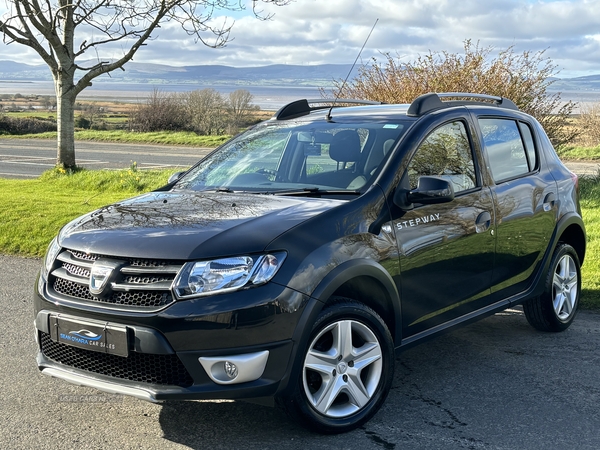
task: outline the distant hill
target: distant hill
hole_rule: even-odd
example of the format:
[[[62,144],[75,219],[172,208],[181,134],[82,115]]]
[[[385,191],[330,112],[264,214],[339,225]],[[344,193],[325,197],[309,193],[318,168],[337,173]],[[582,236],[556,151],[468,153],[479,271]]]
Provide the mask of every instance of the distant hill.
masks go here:
[[[273,65],[257,67],[233,67],[220,65],[174,66],[129,62],[125,67],[125,71],[117,70],[108,75],[100,76],[97,81],[108,82],[165,84],[163,83],[191,84],[217,86],[222,85],[260,85],[283,86],[291,85],[318,86],[331,86],[333,79],[344,79],[351,68],[351,64],[299,65]],[[33,65],[19,63],[11,61],[0,61],[0,80],[11,81],[52,81],[50,72],[45,64]],[[79,65],[85,66],[87,62],[80,62]]]
[[[552,86],[552,91],[576,91],[591,92],[595,91],[600,92],[600,74],[573,78],[557,79]]]

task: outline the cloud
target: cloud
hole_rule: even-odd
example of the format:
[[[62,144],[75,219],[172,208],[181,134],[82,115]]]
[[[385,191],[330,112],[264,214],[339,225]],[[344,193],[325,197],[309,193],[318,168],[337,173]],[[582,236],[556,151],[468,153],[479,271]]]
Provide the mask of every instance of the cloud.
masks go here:
[[[177,23],[167,23],[156,31],[154,40],[140,50],[134,59],[139,62],[163,63],[172,65],[217,64],[240,66],[253,66],[271,64],[313,64],[353,62],[377,18],[378,23],[362,55],[362,62],[386,52],[399,55],[408,60],[430,51],[461,52],[466,38],[500,50],[513,45],[516,51],[545,51],[562,70],[562,76],[584,75],[591,73],[600,73],[600,9],[595,0],[460,0],[296,0],[289,5],[281,7],[264,4],[261,8],[265,14],[274,14],[273,20],[259,21],[247,10],[245,14],[237,12],[232,14],[236,21],[231,34],[232,39],[224,48],[210,49],[186,35]],[[41,63],[41,59],[22,47],[0,45],[0,59],[10,59],[32,63]],[[112,47],[105,52],[111,58],[123,53],[122,47]],[[225,12],[217,11],[213,21],[217,24],[225,20]]]

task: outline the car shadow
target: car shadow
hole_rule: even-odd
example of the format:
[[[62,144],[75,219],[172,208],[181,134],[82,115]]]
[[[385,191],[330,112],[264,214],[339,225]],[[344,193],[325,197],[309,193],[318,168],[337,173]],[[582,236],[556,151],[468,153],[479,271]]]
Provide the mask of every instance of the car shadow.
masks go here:
[[[194,401],[166,403],[162,408],[159,419],[165,439],[181,444],[193,449],[201,449],[210,447],[247,448],[257,447],[264,448],[278,445],[284,435],[286,440],[305,439],[312,434],[299,425],[292,422],[281,409],[238,401]]]
[[[381,411],[363,427],[345,435],[353,443],[349,448],[394,448],[392,443],[385,440],[385,430],[399,427],[405,418],[421,414],[433,423],[452,429],[465,426],[458,417],[432,399],[439,387],[449,383],[456,390],[481,389],[494,370],[496,364],[504,358],[513,358],[521,352],[521,343],[538,333],[529,326],[521,310],[517,308],[507,310],[484,320],[431,340],[404,352],[397,359],[394,379],[391,391]],[[241,401],[198,401],[165,403],[161,410],[159,420],[165,439],[194,449],[209,448],[265,448],[269,447],[288,448],[337,448],[340,444],[340,436],[325,436],[309,432],[286,415],[281,408],[274,408]],[[488,361],[495,361],[493,366]]]

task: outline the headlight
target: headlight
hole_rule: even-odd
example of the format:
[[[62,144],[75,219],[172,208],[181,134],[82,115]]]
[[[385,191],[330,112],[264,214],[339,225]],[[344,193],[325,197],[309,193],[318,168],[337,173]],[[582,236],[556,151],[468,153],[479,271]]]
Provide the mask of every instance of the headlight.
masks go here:
[[[47,279],[48,275],[57,256],[61,249],[60,244],[59,246],[57,236],[50,243],[46,252],[42,269],[42,275],[44,279]]]
[[[281,252],[257,256],[245,256],[224,258],[208,261],[190,262],[185,264],[174,282],[176,296],[181,299],[197,297],[236,290],[246,286],[265,284],[271,279],[284,261],[286,254]]]

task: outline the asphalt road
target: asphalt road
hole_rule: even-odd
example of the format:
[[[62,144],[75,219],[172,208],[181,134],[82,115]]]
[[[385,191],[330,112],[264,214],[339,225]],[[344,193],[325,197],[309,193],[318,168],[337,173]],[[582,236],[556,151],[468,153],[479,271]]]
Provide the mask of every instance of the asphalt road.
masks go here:
[[[131,144],[120,144],[85,141],[76,141],[76,156],[78,165],[84,167],[92,169],[119,169],[128,168],[134,160],[140,169],[162,168],[186,168],[192,165],[213,149],[207,148],[201,148],[170,146]],[[23,179],[37,177],[43,172],[55,166],[56,162],[56,140],[28,139],[0,139],[0,178],[19,178]],[[600,172],[600,164],[585,162],[567,162],[566,166],[579,175],[594,175]]]
[[[168,146],[160,145],[118,144],[103,142],[75,141],[75,152],[78,165],[91,169],[123,169],[129,167],[134,160],[140,169],[152,169],[173,167],[173,169],[191,166],[213,149],[207,148]],[[56,144],[55,140],[33,139],[0,139],[0,178],[34,178],[56,165]],[[596,175],[600,170],[600,164],[585,162],[567,162],[566,166],[578,175]]]
[[[42,376],[35,366],[36,346],[33,339],[31,292],[40,260],[0,256],[0,446],[4,449],[222,449],[242,448],[315,449],[592,449],[600,449],[600,353],[600,313],[580,312],[573,326],[562,334],[541,333],[530,328],[520,310],[510,310],[410,349],[398,359],[392,390],[383,408],[364,428],[340,436],[322,436],[309,433],[275,409],[241,402],[192,402],[157,405],[131,398],[109,395]]]
[[[213,149],[154,145],[122,144],[82,141],[76,141],[76,156],[78,165],[84,167],[92,169],[119,169],[128,168],[134,160],[140,169],[174,167],[189,167]],[[7,178],[29,178],[38,177],[42,172],[56,166],[56,140],[28,139],[0,139],[0,177]]]

